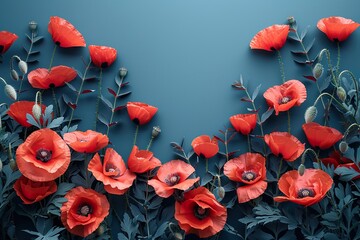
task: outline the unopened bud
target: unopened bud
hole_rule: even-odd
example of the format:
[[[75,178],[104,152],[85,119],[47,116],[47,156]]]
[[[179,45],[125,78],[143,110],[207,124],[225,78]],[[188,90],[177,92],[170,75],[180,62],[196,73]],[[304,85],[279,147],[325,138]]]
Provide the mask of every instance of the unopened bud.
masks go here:
[[[17,93],[15,89],[15,88],[8,84],[6,84],[4,88],[4,91],[5,93],[10,99],[15,100],[17,99]]]
[[[128,70],[126,68],[122,67],[119,69],[119,74],[121,78],[125,78],[125,77],[127,74]]]
[[[18,64],[18,67],[20,71],[24,74],[26,74],[28,70],[28,67],[26,62],[22,60],[20,60]]]
[[[106,230],[104,225],[102,224],[98,227],[97,231],[96,231],[98,236],[102,236],[105,232],[105,230]]]
[[[184,239],[183,235],[179,232],[175,232],[174,234],[173,232],[174,239],[179,240],[183,240]]]
[[[33,21],[30,21],[29,23],[29,27],[31,31],[35,31],[37,28],[37,22]]]
[[[347,142],[343,141],[342,140],[339,144],[339,150],[343,153],[344,153],[348,150],[348,146]]]
[[[3,165],[1,158],[0,161],[0,173],[2,171]]]
[[[152,132],[152,138],[156,138],[161,132],[161,130],[159,126],[154,126]]]
[[[224,187],[219,187],[218,190],[218,195],[222,200],[225,196],[225,191]]]
[[[298,168],[298,172],[300,176],[303,176],[305,172],[306,169],[304,164],[300,164]]]
[[[39,104],[35,103],[32,108],[32,113],[35,119],[39,121],[41,117],[42,111],[42,110]]]
[[[304,119],[305,117],[305,122],[307,123],[311,122],[316,118],[317,114],[317,108],[315,106],[311,106],[307,108],[305,112]]]
[[[320,63],[316,63],[316,64],[313,69],[313,76],[315,79],[319,79],[322,76],[323,72],[324,69],[322,64]]]
[[[18,168],[16,162],[12,157],[9,162],[10,168],[14,171],[16,171]]]
[[[287,19],[289,24],[294,24],[296,21],[294,17],[293,16],[289,16],[291,17],[287,17],[289,18]]]
[[[12,69],[10,73],[11,78],[16,81],[19,80],[19,76],[16,70],[14,69]]]
[[[345,92],[344,88],[340,87],[337,87],[337,91],[336,92],[339,99],[343,102],[346,100],[346,90]]]

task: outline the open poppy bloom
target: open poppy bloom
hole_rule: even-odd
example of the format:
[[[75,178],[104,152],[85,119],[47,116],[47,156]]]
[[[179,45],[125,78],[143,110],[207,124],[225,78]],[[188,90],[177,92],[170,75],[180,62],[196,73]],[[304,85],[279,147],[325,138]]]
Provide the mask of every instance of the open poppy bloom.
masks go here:
[[[185,231],[186,234],[194,234],[201,238],[206,238],[214,235],[219,232],[223,229],[227,219],[227,209],[218,202],[215,197],[206,187],[200,187],[184,193],[184,200],[180,202],[178,200],[175,204],[175,214],[174,216],[178,223],[181,229]]]
[[[27,122],[26,114],[31,114],[34,118],[32,111],[32,109],[35,103],[34,101],[18,101],[11,104],[7,113],[9,116],[21,125],[25,127],[29,127],[32,126],[31,124]],[[46,106],[42,104],[41,106],[42,114],[44,113]]]
[[[5,53],[18,38],[19,37],[15,34],[7,31],[0,31],[0,55]]]
[[[250,43],[250,48],[253,49],[258,49],[267,51],[280,50],[284,45],[287,39],[288,34],[290,29],[289,25],[273,25],[271,26],[266,28],[257,33],[253,38]]]
[[[70,163],[71,154],[69,148],[63,139],[53,130],[44,128],[33,132],[26,139],[16,150],[16,159],[17,165],[21,173],[26,177],[31,180],[39,182],[44,182],[53,180],[65,173]]]
[[[137,146],[134,145],[127,162],[130,170],[135,173],[143,173],[151,170],[159,166],[161,166],[161,162],[159,159],[155,158],[152,152],[147,150],[139,150]]]
[[[264,136],[264,139],[266,143],[270,148],[272,153],[276,156],[282,155],[280,156],[285,160],[290,162],[294,161],[302,154],[305,149],[305,144],[301,143],[296,137],[287,132],[273,132]]]
[[[191,146],[193,147],[194,151],[198,156],[202,156],[207,159],[212,157],[216,155],[218,153],[219,149],[218,143],[216,139],[214,138],[211,139],[210,136],[204,135],[202,135],[197,137],[192,141]]]
[[[21,176],[14,184],[14,189],[16,193],[22,200],[24,204],[31,204],[37,202],[54,193],[57,191],[57,186],[55,181],[41,182],[35,182],[29,179],[24,176]]]
[[[103,162],[103,164],[98,153],[96,153],[89,163],[88,170],[93,173],[94,177],[99,181],[100,181],[104,184],[104,188],[107,192],[112,194],[121,195],[125,193],[131,186],[136,177],[136,175],[129,171],[126,167],[124,162],[122,158],[115,150],[107,147]]]
[[[91,189],[85,189],[80,186],[72,189],[64,196],[67,200],[62,206],[60,210],[61,212],[61,220],[65,228],[71,233],[78,236],[85,237],[89,235],[95,231],[103,221],[109,213],[110,205],[105,195],[99,193]]]
[[[168,198],[173,194],[175,190],[183,190],[183,191],[187,190],[191,187],[201,178],[198,177],[194,179],[187,179],[195,170],[191,165],[184,162],[180,160],[172,160],[162,165],[160,168],[159,168],[155,178],[148,181],[148,184],[154,188],[157,195],[164,198]]]
[[[117,53],[116,49],[110,47],[104,46],[100,46],[90,45],[89,47],[89,51],[91,59],[95,66],[99,67],[100,68],[105,68],[110,66],[116,59]]]
[[[243,203],[247,202],[258,197],[264,193],[267,187],[266,177],[266,173],[265,158],[261,155],[257,153],[246,153],[232,159],[225,163],[224,168],[224,174],[231,180],[242,184],[237,189],[238,202]]]
[[[297,80],[289,80],[281,85],[277,85],[270,88],[265,91],[263,95],[269,107],[274,108],[276,115],[280,112],[287,111],[294,106],[299,106],[305,101],[307,97],[307,93],[304,84]]]
[[[48,30],[51,35],[54,42],[61,47],[65,48],[76,47],[85,47],[86,43],[82,35],[71,23],[64,19],[57,16],[51,16],[50,19],[48,26]]]
[[[128,114],[131,120],[135,122],[136,124],[143,125],[149,122],[157,112],[158,108],[152,106],[145,103],[139,102],[128,102],[127,104],[127,108]]]
[[[44,68],[38,68],[32,71],[28,74],[28,78],[29,82],[33,88],[44,89],[48,89],[52,87],[59,87],[65,85],[65,83],[69,82],[75,79],[77,75],[77,73],[73,68],[65,66],[59,65],[61,66],[56,66],[51,68],[50,71],[48,69]]]
[[[257,114],[253,113],[249,113],[251,114],[239,114],[231,116],[229,119],[232,125],[236,131],[242,133],[240,134],[246,135],[250,134],[252,131],[256,126],[257,118]]]
[[[360,24],[350,19],[348,19],[341,17],[331,16],[333,17],[324,18],[320,19],[317,24],[318,29],[327,35],[328,38],[332,41],[341,41],[339,42],[346,40],[360,25]]]
[[[325,172],[319,169],[306,169],[303,175],[301,177],[297,170],[292,170],[285,173],[281,176],[278,182],[278,186],[281,192],[285,193],[285,196],[280,196],[274,197],[275,202],[279,202],[290,201],[301,205],[308,206],[312,205],[319,202],[324,198],[326,194],[331,188],[333,183],[333,179]]]
[[[337,130],[333,128],[325,126],[323,126],[319,124],[314,122],[310,122],[302,125],[302,128],[306,135],[307,139],[312,147],[318,147],[323,150],[331,147],[343,137],[343,135]]]
[[[64,134],[64,139],[67,144],[74,150],[81,153],[93,153],[98,151],[107,146],[109,142],[108,136],[92,130],[88,130],[84,132],[80,131],[76,131],[70,132]]]

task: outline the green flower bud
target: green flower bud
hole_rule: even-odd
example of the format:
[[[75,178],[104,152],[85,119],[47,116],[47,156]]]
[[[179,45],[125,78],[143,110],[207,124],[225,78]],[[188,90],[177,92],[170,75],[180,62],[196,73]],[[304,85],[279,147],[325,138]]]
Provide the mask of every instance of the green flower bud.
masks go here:
[[[345,90],[343,89],[345,88],[339,87],[338,86],[336,92],[339,99],[343,102],[346,100],[347,95]]]
[[[298,172],[300,176],[303,176],[305,172],[306,168],[305,168],[304,164],[300,164],[298,168]]]
[[[305,122],[307,123],[311,122],[316,118],[317,114],[317,108],[315,106],[311,106],[307,108],[305,112],[304,119],[305,117]]]
[[[126,68],[122,67],[119,69],[119,74],[121,78],[125,78],[125,77],[127,74],[128,70]]]
[[[161,130],[159,126],[154,126],[152,132],[152,138],[156,138],[161,132]]]
[[[14,69],[12,69],[10,73],[11,78],[16,81],[19,80],[19,76],[16,70]]]
[[[225,191],[224,187],[219,187],[218,190],[218,195],[222,200],[225,196]]]
[[[0,161],[0,173],[2,171],[3,165],[1,158]]]
[[[296,21],[294,17],[293,16],[289,16],[291,17],[287,17],[289,18],[287,19],[289,24],[294,24]]]
[[[16,161],[12,158],[11,158],[9,162],[10,168],[14,171],[16,171],[18,169]]]
[[[29,23],[29,27],[32,32],[36,30],[37,28],[37,22],[33,21],[30,21]]]
[[[313,76],[315,79],[319,79],[322,76],[323,72],[324,69],[322,64],[320,63],[316,63],[316,64],[313,69]]]
[[[348,146],[347,142],[343,141],[342,140],[339,144],[339,150],[343,153],[344,153],[348,150]]]
[[[175,232],[174,234],[173,232],[174,239],[179,240],[183,240],[184,239],[183,235],[179,232]]]
[[[20,71],[24,74],[26,74],[28,70],[28,67],[26,62],[22,60],[20,60],[18,64],[18,67]]]
[[[10,99],[15,100],[17,99],[17,93],[15,89],[15,88],[8,84],[6,84],[4,88],[4,91],[5,93]]]
[[[41,108],[39,104],[35,103],[32,108],[32,113],[35,119],[39,121],[41,117],[42,112]]]

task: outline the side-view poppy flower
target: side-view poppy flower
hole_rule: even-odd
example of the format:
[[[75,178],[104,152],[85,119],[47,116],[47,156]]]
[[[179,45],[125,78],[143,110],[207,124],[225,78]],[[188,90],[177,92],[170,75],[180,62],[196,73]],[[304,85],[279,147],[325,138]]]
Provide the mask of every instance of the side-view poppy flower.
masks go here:
[[[161,162],[159,159],[155,158],[152,152],[148,150],[139,150],[137,146],[135,145],[134,145],[128,159],[128,166],[131,171],[135,173],[144,173],[153,169],[159,166],[161,166]]]
[[[80,186],[70,190],[64,197],[68,200],[62,204],[61,210],[61,220],[65,228],[71,233],[78,236],[85,237],[89,235],[95,231],[103,221],[109,213],[110,205],[106,197],[106,196],[91,189],[85,189]]]
[[[318,29],[324,33],[325,33],[328,38],[332,41],[343,41],[347,39],[360,25],[359,23],[353,21],[353,20],[341,17],[335,16],[331,16],[333,17],[324,18],[320,19],[317,24]]]
[[[334,165],[335,168],[339,165],[343,164],[352,163],[354,162],[350,160],[350,159],[341,155],[340,152],[336,151],[333,151],[329,156],[325,158],[321,158],[320,160],[325,166]]]
[[[253,49],[258,49],[267,51],[280,50],[284,45],[287,39],[288,34],[290,29],[289,25],[272,25],[262,30],[256,34],[253,38],[250,43],[250,48]]]
[[[108,67],[116,60],[117,54],[117,50],[111,47],[104,46],[100,46],[90,45],[89,47],[89,51],[91,59],[94,65],[100,68],[104,68]]]
[[[251,133],[256,126],[257,120],[257,114],[253,113],[249,113],[251,114],[239,114],[231,116],[229,119],[231,123],[231,124],[237,132],[239,132],[244,135],[247,135]]]
[[[258,197],[264,193],[267,187],[266,177],[266,173],[265,158],[261,155],[257,153],[246,153],[232,159],[225,163],[224,168],[224,174],[231,180],[242,184],[237,189],[238,202],[243,203],[247,202]]]
[[[12,45],[18,38],[19,37],[15,34],[7,31],[0,31],[0,55],[5,53]]]
[[[21,145],[16,149],[16,159],[17,165],[21,173],[30,180],[41,182],[54,180],[65,173],[70,163],[71,154],[69,148],[63,139],[54,131],[50,129],[42,129],[32,132]]]
[[[107,146],[109,142],[109,138],[105,135],[101,133],[92,130],[88,130],[84,132],[80,131],[76,131],[70,132],[64,134],[64,139],[67,144],[74,150],[81,153],[93,153],[98,151]]]
[[[61,47],[65,48],[76,47],[85,47],[86,43],[82,35],[71,23],[64,19],[60,17],[56,16],[51,16],[50,19],[48,26],[48,30],[52,37],[53,41]]]
[[[21,125],[25,127],[29,127],[32,126],[31,124],[27,122],[26,114],[31,114],[34,118],[32,111],[32,109],[35,103],[34,101],[18,101],[11,104],[7,113],[9,116]],[[41,112],[44,113],[46,106],[42,104],[41,107]]]
[[[14,189],[17,195],[20,197],[24,204],[31,204],[39,201],[52,194],[57,191],[57,186],[55,181],[41,182],[35,182],[29,179],[24,176],[21,176],[14,184]]]
[[[195,170],[191,165],[184,162],[180,160],[171,160],[160,167],[155,177],[147,182],[148,184],[154,188],[157,195],[164,198],[168,198],[173,194],[175,190],[181,190],[185,191],[192,187],[200,178],[199,177],[192,179],[187,179]]]
[[[28,78],[29,82],[33,88],[44,89],[48,89],[52,87],[59,87],[65,85],[65,83],[69,82],[75,79],[77,75],[77,72],[73,68],[65,66],[59,65],[61,66],[56,66],[51,68],[50,71],[48,69],[44,68],[38,68],[32,71],[28,74]]]
[[[143,125],[149,122],[157,112],[158,108],[155,107],[141,102],[128,102],[127,105],[127,111],[129,116],[131,120],[135,122],[136,124]]]
[[[290,201],[301,205],[308,206],[312,205],[319,202],[324,198],[326,194],[331,188],[333,183],[333,178],[325,172],[319,169],[306,169],[303,175],[301,177],[297,170],[292,170],[285,173],[281,176],[278,182],[278,186],[281,192],[285,194],[285,196],[280,196],[274,197],[275,202],[279,202]]]
[[[207,159],[212,157],[216,155],[218,153],[219,149],[218,143],[216,139],[214,138],[211,139],[210,136],[206,135],[202,135],[197,137],[192,141],[191,146],[193,147],[194,151],[198,156],[202,156]]]
[[[99,181],[100,181],[104,184],[104,188],[107,192],[112,194],[121,195],[125,193],[132,185],[136,177],[136,175],[127,169],[124,162],[122,158],[115,150],[111,148],[107,148],[104,157],[103,164],[98,153],[96,153],[89,163],[88,170],[93,173],[94,177]]]
[[[206,238],[214,235],[219,232],[223,229],[227,219],[227,209],[218,202],[215,197],[206,187],[200,187],[184,193],[184,200],[180,202],[178,200],[175,204],[175,214],[174,216],[178,223],[181,229],[185,231],[186,234],[194,234],[201,238]]]
[[[274,108],[276,115],[280,112],[287,111],[294,106],[299,106],[305,101],[307,97],[307,93],[304,84],[297,80],[289,80],[282,84],[274,86],[266,90],[263,95],[269,107]]]
[[[343,137],[343,136],[339,131],[334,128],[329,127],[320,125],[320,124],[313,122],[309,122],[311,123],[306,123],[302,125],[302,128],[305,133],[306,136],[308,141],[312,147],[318,147],[323,150],[331,147]]]
[[[277,156],[281,156],[284,160],[291,162],[296,160],[303,152],[305,149],[305,144],[301,143],[296,137],[287,132],[273,132],[264,136],[264,140],[268,146],[269,146],[272,153]]]

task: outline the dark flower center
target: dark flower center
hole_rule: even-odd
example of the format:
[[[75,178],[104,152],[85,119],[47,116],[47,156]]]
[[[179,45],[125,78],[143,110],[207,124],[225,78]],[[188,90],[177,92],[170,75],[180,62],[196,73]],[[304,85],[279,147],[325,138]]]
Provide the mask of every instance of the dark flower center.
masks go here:
[[[59,46],[60,46],[61,43],[58,41],[56,41],[55,44]]]
[[[303,188],[299,190],[298,193],[298,198],[310,197],[314,197],[315,193],[314,194],[314,190],[306,188]]]
[[[101,64],[101,68],[107,68],[108,67],[108,63],[106,62],[104,62]]]
[[[91,206],[90,206],[86,204],[81,206],[80,206],[78,210],[78,214],[83,216],[87,216],[92,213],[93,210],[92,210]]]
[[[51,88],[55,88],[55,84],[53,83],[52,83],[48,86]]]
[[[3,45],[0,45],[0,53],[2,53],[2,52],[4,48],[4,46]]]
[[[177,184],[180,180],[180,176],[179,176],[176,174],[171,174],[173,175],[169,175],[165,180],[165,183],[170,186],[173,186]]]
[[[195,206],[194,211],[194,213],[195,217],[201,220],[205,218],[209,215],[209,209],[205,209],[199,206]]]
[[[110,177],[115,178],[116,178],[120,176],[121,174],[120,170],[115,166],[112,164],[107,164],[106,167],[106,171],[110,173],[117,173],[117,174]]]
[[[52,151],[46,149],[42,149],[42,148],[38,150],[37,149],[36,155],[36,159],[41,161],[43,162],[47,162],[51,159],[52,155]]]
[[[287,96],[283,97],[280,101],[279,104],[285,104],[289,102],[290,100],[291,102],[291,98]]]
[[[242,179],[248,181],[253,181],[257,176],[258,175],[254,172],[250,171],[247,171],[242,174]]]

